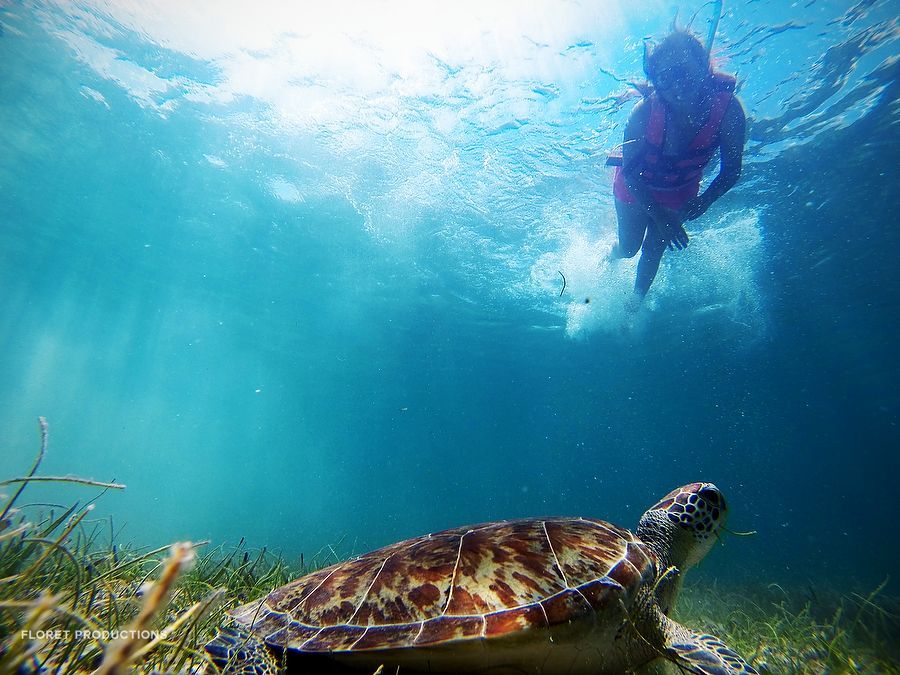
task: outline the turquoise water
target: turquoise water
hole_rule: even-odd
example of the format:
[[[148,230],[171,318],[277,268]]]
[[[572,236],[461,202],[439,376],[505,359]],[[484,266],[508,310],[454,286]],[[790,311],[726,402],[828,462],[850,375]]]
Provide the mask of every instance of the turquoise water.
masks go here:
[[[252,11],[206,3],[83,2],[3,3],[0,18],[0,476],[25,473],[38,446],[37,416],[47,416],[52,432],[42,474],[71,474],[128,484],[98,501],[97,519],[110,518],[125,540],[148,546],[183,539],[268,546],[293,556],[334,545],[341,556],[463,523],[532,515],[586,515],[633,527],[644,509],[678,484],[709,479],[726,491],[733,529],[758,531],[753,538],[728,538],[704,568],[718,578],[873,585],[897,569],[898,470],[897,54],[895,1],[726,2],[713,55],[741,80],[739,94],[752,121],[742,182],[692,226],[689,250],[667,255],[646,306],[632,324],[622,308],[633,278],[634,260],[611,268],[600,259],[616,234],[607,155],[620,140],[631,101],[617,99],[641,73],[642,37],[664,35],[676,14],[705,35],[711,7],[700,2],[369,5],[346,3],[288,11],[278,2],[254,2]],[[66,502],[96,496],[84,487],[31,487],[32,501]]]

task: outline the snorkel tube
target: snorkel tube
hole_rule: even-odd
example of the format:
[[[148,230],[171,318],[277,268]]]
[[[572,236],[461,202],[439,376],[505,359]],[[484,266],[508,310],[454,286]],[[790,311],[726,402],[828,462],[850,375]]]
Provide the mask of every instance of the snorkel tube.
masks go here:
[[[723,0],[714,0],[713,5],[713,15],[710,22],[710,27],[707,35],[706,44],[706,51],[707,59],[709,59],[717,30],[723,11]]]

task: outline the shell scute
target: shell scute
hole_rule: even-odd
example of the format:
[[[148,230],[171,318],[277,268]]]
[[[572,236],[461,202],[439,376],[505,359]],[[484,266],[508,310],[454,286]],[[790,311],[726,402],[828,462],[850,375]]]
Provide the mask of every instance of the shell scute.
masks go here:
[[[615,565],[626,553],[626,544],[634,540],[633,535],[628,531],[600,521],[579,520],[575,521],[559,522],[550,521],[546,524],[548,537],[551,542],[561,569],[569,586],[578,586],[603,575]]]
[[[283,601],[269,602],[277,609],[290,612],[295,618],[299,615],[305,617],[305,623],[322,626],[326,626],[346,621],[356,609],[380,570],[381,562],[368,557],[362,557],[345,562],[325,575],[317,586],[313,585],[319,579],[313,578],[307,584],[307,589],[312,588],[307,594],[302,587],[296,589],[295,594],[286,596]],[[290,601],[296,597],[295,603]]]
[[[534,604],[485,615],[485,637],[490,637],[518,632],[529,628],[544,627],[549,626],[545,612],[539,604]]]
[[[462,538],[459,549],[459,558],[450,600],[446,613],[452,615],[486,614],[536,602],[565,589],[565,584],[553,562],[553,552],[545,535],[542,521],[511,521],[480,530],[469,531]]]
[[[362,636],[354,646],[354,650],[379,649],[387,649],[395,647],[406,647],[413,643],[422,628],[420,623],[413,624],[382,626],[371,626],[367,628]]]
[[[540,603],[547,617],[547,621],[551,626],[569,621],[593,612],[593,608],[579,591],[575,589],[568,589],[545,600]]]
[[[440,605],[446,594],[439,588],[430,582],[426,582],[420,586],[411,589],[407,595],[408,600],[415,605],[420,615],[425,615],[433,613]]]
[[[650,550],[643,544],[637,543],[629,543],[627,546],[626,558],[639,570],[644,574],[655,571],[656,563],[655,558],[651,558]]]
[[[250,616],[253,630],[258,634],[264,636],[274,633],[282,629],[291,622],[291,618],[287,614],[267,611],[265,607],[261,607]]]
[[[641,576],[639,572],[630,561],[624,559],[613,567],[608,574],[608,577],[619,583],[627,593],[639,583]]]
[[[482,636],[484,628],[484,619],[480,616],[443,616],[424,622],[420,632],[412,644],[420,646]]]
[[[284,648],[300,649],[301,645],[306,643],[320,632],[319,628],[307,626],[293,622],[291,622],[278,630],[266,636],[264,641],[268,644]]]
[[[343,620],[361,625],[402,624],[420,622],[439,615],[446,607],[449,587],[459,547],[459,535],[444,534],[429,537],[410,543],[406,548],[392,547],[365,556],[376,569],[376,573],[370,577],[370,583],[357,598],[358,609],[355,615],[345,614]]]
[[[350,650],[363,635],[366,629],[359,626],[339,625],[322,628],[301,645],[302,649],[310,651],[337,651]]]
[[[608,578],[601,578],[580,586],[577,588],[591,605],[595,612],[602,613],[607,610],[610,606],[617,603],[622,594],[623,590],[620,584]]]

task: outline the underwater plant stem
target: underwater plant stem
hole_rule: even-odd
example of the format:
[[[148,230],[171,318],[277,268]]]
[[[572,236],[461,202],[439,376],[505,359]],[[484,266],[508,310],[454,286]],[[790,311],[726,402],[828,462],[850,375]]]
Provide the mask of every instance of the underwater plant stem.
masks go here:
[[[24,476],[0,481],[0,486],[8,485],[18,483],[26,484],[32,482],[61,482],[105,488],[108,489],[125,489],[127,486],[123,484],[102,482],[70,476]],[[19,492],[25,487],[23,485]]]
[[[58,604],[54,604],[50,608],[53,612],[74,620],[93,631],[99,630],[99,625],[89,619]],[[10,601],[0,600],[0,608],[9,609],[34,609],[44,601],[40,599],[36,601]],[[62,598],[62,595],[54,597],[54,601]]]
[[[69,507],[60,516],[53,520],[48,524],[44,526],[40,536],[45,537],[49,536],[53,532],[73,514],[78,510],[79,505],[77,502]]]
[[[30,567],[20,574],[5,578],[0,580],[0,583],[6,583],[12,581],[23,583],[38,569],[49,556],[68,536],[72,531],[86,516],[91,511],[93,507],[89,506],[83,512],[73,519],[59,537],[54,541],[52,546],[48,546],[46,549]]]
[[[81,589],[81,570],[75,557],[61,542],[38,538],[25,538],[22,543],[39,543],[61,552],[68,557],[73,566],[74,576],[73,603],[73,607],[76,606],[80,599]]]
[[[854,594],[861,602],[861,606],[854,622],[854,628],[860,621],[861,615],[866,606],[868,606],[875,611],[880,613],[887,614],[885,610],[872,601],[882,592],[889,582],[890,578],[888,575],[880,585],[864,598],[858,594]]]
[[[196,603],[186,610],[174,621],[163,629],[153,640],[137,651],[134,655],[135,660],[142,658],[148,654],[183,625],[196,613],[193,624],[199,621],[202,617],[213,604],[216,601],[224,595],[224,589],[218,589],[212,593],[209,597]],[[178,648],[175,652],[176,656],[187,637],[187,632],[182,637],[178,644]]]
[[[144,561],[153,556],[168,550],[171,546],[167,545],[152,550],[141,556],[118,563],[113,567],[106,571],[94,577],[94,581],[99,581],[111,577],[127,568],[134,566]]]
[[[191,624],[184,632],[171,657],[165,664],[167,668],[169,663],[173,661],[180,651],[182,655],[178,662],[174,664],[171,670],[174,672],[183,672],[184,663],[188,655],[191,654],[210,664],[211,659],[204,649],[199,651],[186,645],[191,630],[195,630],[200,621],[210,610],[216,604],[218,604],[225,595],[225,589],[217,589],[205,599],[205,604],[198,612]]]
[[[48,443],[49,431],[48,423],[44,417],[38,417],[41,434],[41,442],[39,451],[27,476],[32,477],[37,470],[44,457]],[[6,517],[26,486],[28,482],[23,482],[13,496],[9,500],[0,514],[0,522]]]
[[[96,675],[117,675],[124,672],[136,658],[142,647],[149,641],[142,636],[159,610],[164,606],[170,590],[182,571],[194,558],[193,546],[188,541],[172,545],[169,556],[159,579],[146,594],[145,600],[137,617],[130,626],[132,637],[120,638],[111,644],[99,668],[95,671]]]
[[[46,617],[56,608],[58,598],[43,593],[36,602],[26,603],[30,610],[26,615],[23,630],[13,634],[12,639],[6,646],[0,658],[0,673],[20,673],[20,666],[33,654],[36,647],[30,646],[25,648],[21,647],[25,641],[25,636],[31,631],[43,625]]]
[[[28,531],[33,525],[27,522],[19,527],[6,533],[0,534],[0,542],[4,541],[4,540],[13,538]]]
[[[726,527],[722,529],[726,532],[735,536],[747,537],[757,535],[758,531],[757,530],[747,531],[737,531],[731,530]]]
[[[873,601],[883,590],[887,585],[890,579],[889,575],[884,581],[865,598],[861,598],[862,602],[860,605],[852,623],[847,631],[842,631],[835,635],[834,639],[829,642],[828,648],[830,657],[834,655],[834,650],[833,648],[836,644],[841,633],[851,636],[856,633],[865,612],[869,607],[880,609]]]

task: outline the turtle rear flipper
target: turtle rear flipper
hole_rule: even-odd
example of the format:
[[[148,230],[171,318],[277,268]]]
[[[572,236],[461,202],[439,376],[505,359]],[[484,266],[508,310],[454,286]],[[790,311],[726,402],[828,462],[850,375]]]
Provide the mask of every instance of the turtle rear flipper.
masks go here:
[[[278,665],[265,645],[257,638],[248,632],[230,626],[220,630],[217,636],[205,646],[205,649],[220,672],[229,675],[277,675],[279,671]]]
[[[759,675],[758,671],[751,666],[740,656],[719,639],[711,635],[698,633],[669,620],[665,650],[666,657],[678,665],[681,669],[694,675]]]

